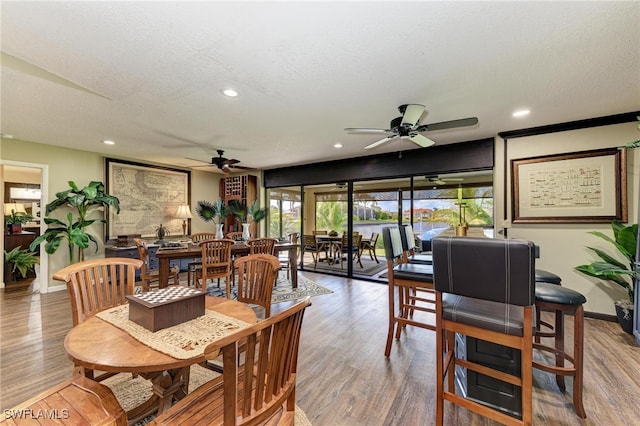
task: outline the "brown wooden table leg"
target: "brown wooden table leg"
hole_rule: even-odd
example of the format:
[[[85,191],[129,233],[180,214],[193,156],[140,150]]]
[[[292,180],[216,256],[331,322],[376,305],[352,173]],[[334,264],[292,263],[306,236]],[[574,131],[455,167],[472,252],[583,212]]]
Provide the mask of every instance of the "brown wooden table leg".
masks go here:
[[[127,412],[127,417],[130,423],[134,423],[152,414],[156,413],[160,414],[167,410],[173,404],[174,400],[179,400],[185,397],[188,391],[189,367],[181,368],[168,371],[145,373],[139,374],[146,379],[151,381],[153,394],[147,401]]]
[[[159,262],[159,288],[164,288],[168,286],[168,279],[170,267],[170,262],[168,258],[158,258]]]

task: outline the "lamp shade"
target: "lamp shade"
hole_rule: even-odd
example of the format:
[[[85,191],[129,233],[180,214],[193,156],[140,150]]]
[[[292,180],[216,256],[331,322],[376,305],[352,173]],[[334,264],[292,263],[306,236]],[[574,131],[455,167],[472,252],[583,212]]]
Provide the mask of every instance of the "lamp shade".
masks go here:
[[[4,215],[9,217],[12,213],[12,211],[16,213],[26,213],[26,211],[24,207],[24,204],[20,203],[5,203],[4,206]]]
[[[179,206],[176,214],[176,218],[183,219],[188,219],[192,218],[192,215],[190,210],[190,206],[185,204],[186,205],[181,205]]]

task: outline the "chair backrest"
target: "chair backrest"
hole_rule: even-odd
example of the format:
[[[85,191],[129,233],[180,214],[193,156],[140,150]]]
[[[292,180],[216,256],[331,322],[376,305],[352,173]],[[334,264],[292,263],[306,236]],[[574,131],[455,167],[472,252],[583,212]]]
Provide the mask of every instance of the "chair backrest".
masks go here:
[[[295,390],[297,375],[297,365],[302,322],[305,309],[311,304],[311,297],[307,297],[290,308],[252,326],[213,342],[207,346],[204,353],[207,359],[215,359],[221,352],[223,356],[223,373],[224,401],[217,412],[223,412],[225,425],[259,424],[277,413],[285,405],[291,412],[295,404]],[[238,365],[238,347],[242,341],[244,348],[244,364]]]
[[[374,248],[376,247],[377,241],[379,237],[379,233],[375,232],[373,232],[370,239],[370,246]]]
[[[493,239],[469,237],[437,237],[432,240],[434,281],[436,291],[519,306],[531,306],[535,299],[535,245],[530,241],[511,239]]]
[[[250,254],[267,254],[274,255],[274,248],[277,240],[274,238],[263,237],[265,238],[260,238],[250,239],[248,242]]]
[[[215,239],[213,240],[207,240],[200,242],[202,265],[203,270],[220,269],[227,272],[231,270],[231,249],[235,241],[228,239]]]
[[[327,235],[328,233],[328,231],[326,230],[313,230],[312,233],[314,235]]]
[[[197,244],[203,241],[215,239],[215,233],[196,233],[191,235],[191,239],[193,243]]]
[[[289,242],[296,244],[299,242],[300,237],[300,233],[298,232],[293,232],[289,234]]]
[[[242,241],[243,239],[243,232],[239,231],[241,232],[230,232],[225,235],[225,238],[230,239],[236,241]]]
[[[303,245],[305,250],[309,251],[313,251],[317,249],[317,245],[315,235],[303,235]]]
[[[237,300],[241,302],[256,304],[265,308],[265,318],[270,316],[271,303],[272,299],[272,292],[280,266],[280,262],[275,256],[267,254],[252,254],[235,259],[234,268],[238,275],[236,282],[237,284]]]
[[[352,233],[352,244],[351,248],[349,248],[348,243],[348,233],[344,232],[342,236],[342,247],[343,251],[347,251],[352,250],[359,248],[361,242],[362,236],[362,235],[356,232]]]
[[[142,260],[129,258],[107,257],[109,258],[92,259],[72,264],[60,270],[53,275],[53,279],[65,282],[69,293],[72,310],[72,317],[74,326],[103,310],[126,303],[126,295],[134,294],[135,286],[135,271],[141,268]]]
[[[411,255],[415,254],[416,243],[415,239],[415,235],[411,224],[404,224],[400,226],[400,231],[402,246],[404,251]]]
[[[150,269],[149,266],[149,255],[148,244],[145,239],[137,238],[132,239],[136,245],[140,261],[141,259],[143,263],[141,270],[141,274],[146,275]]]
[[[382,230],[383,241],[385,252],[385,258],[389,261],[393,262],[397,262],[401,261],[403,254],[403,249],[400,228],[397,226],[392,226],[388,227],[384,227]]]

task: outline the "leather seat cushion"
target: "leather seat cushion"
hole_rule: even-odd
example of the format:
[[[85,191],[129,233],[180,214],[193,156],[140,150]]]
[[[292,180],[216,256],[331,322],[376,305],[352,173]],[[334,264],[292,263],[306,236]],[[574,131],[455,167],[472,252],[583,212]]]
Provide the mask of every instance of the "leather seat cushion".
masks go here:
[[[535,298],[536,302],[542,302],[576,306],[586,303],[586,299],[584,295],[574,290],[556,285],[543,282],[537,282],[535,286]]]
[[[510,305],[497,302],[466,297],[448,293],[443,293],[442,298],[442,311],[444,320],[450,320],[485,329],[516,336],[523,336],[523,308],[520,306]]]
[[[539,269],[535,269],[535,282],[542,282],[554,284],[559,285],[561,284],[561,278],[557,275],[551,272],[545,270]]]
[[[433,261],[433,257],[432,254],[413,254],[415,255],[409,257],[409,262],[412,263],[431,265],[432,265]]]
[[[433,281],[433,266],[429,265],[414,263],[407,263],[398,265],[393,268],[393,273],[395,278],[398,279],[432,283]]]

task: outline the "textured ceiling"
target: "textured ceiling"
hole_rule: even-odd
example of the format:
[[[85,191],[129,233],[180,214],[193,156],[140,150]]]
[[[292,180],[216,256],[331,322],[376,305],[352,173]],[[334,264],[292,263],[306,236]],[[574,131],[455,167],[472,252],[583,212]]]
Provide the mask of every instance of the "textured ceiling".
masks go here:
[[[203,164],[186,158],[209,159],[218,147],[226,150],[225,156],[241,160],[241,165],[266,168],[417,148],[412,142],[396,139],[368,152],[362,149],[380,136],[346,134],[344,127],[387,127],[402,103],[421,103],[428,109],[423,124],[474,116],[480,119],[476,127],[426,133],[439,145],[495,136],[499,132],[640,110],[640,2],[121,2],[1,2],[2,47],[1,133],[18,139],[99,152],[108,155],[183,167]],[[512,119],[511,111],[523,107],[532,109],[529,118]],[[225,98],[219,91],[231,86],[241,94],[236,98]],[[115,139],[116,146],[103,146],[102,139]],[[332,148],[339,141],[344,148]]]

